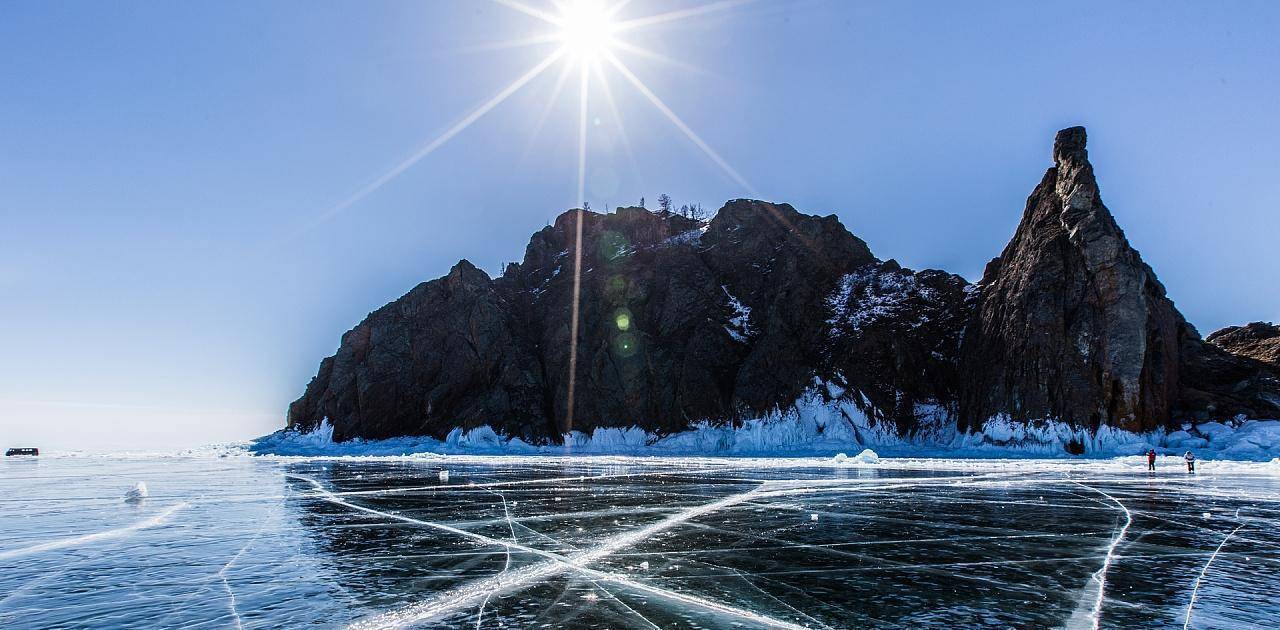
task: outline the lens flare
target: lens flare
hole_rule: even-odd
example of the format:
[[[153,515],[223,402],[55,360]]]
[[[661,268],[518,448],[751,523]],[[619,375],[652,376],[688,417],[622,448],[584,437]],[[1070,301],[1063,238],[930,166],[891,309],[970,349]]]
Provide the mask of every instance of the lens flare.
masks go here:
[[[631,326],[631,313],[625,309],[620,309],[615,315],[615,324],[619,330],[625,332],[629,330]]]

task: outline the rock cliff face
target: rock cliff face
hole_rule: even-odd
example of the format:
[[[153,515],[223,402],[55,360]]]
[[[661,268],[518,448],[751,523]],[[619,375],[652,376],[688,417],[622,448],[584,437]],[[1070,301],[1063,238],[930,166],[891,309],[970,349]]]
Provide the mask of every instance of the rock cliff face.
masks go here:
[[[1021,223],[1004,252],[987,266],[977,310],[969,326],[963,352],[966,380],[961,399],[961,422],[972,427],[998,412],[1019,420],[1054,418],[1095,428],[1104,424],[1135,431],[1151,430],[1168,422],[1179,395],[1178,364],[1185,324],[1154,274],[1129,243],[1101,199],[1085,146],[1085,129],[1078,127],[1059,131],[1053,149],[1054,163],[1028,200]]]
[[[538,358],[519,329],[513,306],[489,277],[465,260],[458,263],[446,277],[421,284],[401,298],[371,313],[363,322],[343,335],[337,354],[323,360],[303,397],[289,407],[290,425],[313,426],[322,416],[332,419],[337,440],[353,437],[380,438],[409,434],[429,434],[446,425],[469,428],[489,424],[518,436],[542,418],[542,375]]]
[[[1278,367],[1254,356],[1277,336],[1266,331],[1218,332],[1210,339],[1245,357],[1203,342],[1178,313],[1154,274],[1133,249],[1100,199],[1080,127],[1058,133],[1052,167],[1032,194],[1014,238],[976,286],[940,270],[913,271],[877,258],[833,216],[806,216],[788,205],[741,199],[727,203],[709,223],[630,207],[608,215],[571,209],[531,238],[523,260],[493,280],[466,261],[378,310],[350,331],[289,411],[289,427],[306,430],[328,419],[337,439],[424,435],[442,438],[453,429],[486,425],[531,442],[555,440],[569,430],[638,426],[660,434],[681,431],[695,421],[734,422],[791,406],[804,394],[852,403],[870,418],[907,433],[930,421],[973,427],[1000,414],[1024,421],[1055,419],[1095,428],[1104,424],[1132,430],[1150,430],[1181,417],[1280,416]]]

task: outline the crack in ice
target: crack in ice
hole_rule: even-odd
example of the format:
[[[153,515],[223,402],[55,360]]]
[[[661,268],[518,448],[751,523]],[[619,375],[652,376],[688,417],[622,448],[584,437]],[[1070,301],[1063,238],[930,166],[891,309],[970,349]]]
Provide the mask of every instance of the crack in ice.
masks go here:
[[[166,523],[175,512],[190,506],[188,502],[181,502],[170,507],[152,517],[127,526],[95,533],[56,540],[38,544],[23,548],[0,552],[0,560],[5,560],[63,548],[80,546],[89,543],[126,536],[141,530],[157,527]]]
[[[821,628],[830,629],[830,626],[811,616],[797,609],[774,595],[763,589],[752,581],[739,570],[728,568],[731,571],[743,582],[752,588],[757,591],[800,616],[812,622]],[[728,567],[718,567],[722,569]],[[717,565],[708,565],[712,567]]]
[[[661,521],[612,537],[594,548],[565,557],[558,554],[460,529],[441,523],[430,522],[351,503],[330,492],[314,479],[296,474],[285,475],[308,482],[319,492],[320,498],[359,511],[417,524],[455,534],[491,545],[508,547],[544,557],[547,561],[490,577],[438,595],[433,599],[353,623],[351,628],[392,628],[438,617],[466,606],[493,593],[521,587],[568,570],[576,571],[586,576],[623,585],[630,588],[723,614],[774,627],[800,629],[799,625],[705,599],[645,584],[617,574],[592,569],[586,566],[620,550],[648,539],[660,532],[692,519],[757,497],[765,484],[749,491],[690,508]]]
[[[1241,524],[1231,531],[1221,542],[1210,557],[1196,578],[1190,600],[1188,603],[1183,628],[1185,630],[1189,627],[1193,606],[1194,606],[1200,585],[1210,566],[1216,558],[1221,550],[1232,536],[1245,525]]]
[[[592,585],[598,588],[606,594],[625,609],[639,618],[649,626],[657,630],[661,628],[646,617],[624,602],[610,591],[592,580]]]
[[[434,491],[455,491],[484,490],[490,488],[529,485],[542,485],[569,482],[582,482],[641,477],[650,478],[682,475],[694,475],[702,473],[718,473],[753,469],[748,466],[730,466],[726,465],[712,468],[693,468],[668,472],[647,471],[624,473],[603,473],[596,475],[580,475],[477,483],[471,482],[465,483],[412,486],[371,490],[339,491],[328,491],[335,496],[378,496],[411,492]],[[725,481],[740,481],[763,484],[764,480],[720,478]]]
[[[1125,517],[1125,522],[1112,539],[1107,548],[1102,567],[1092,576],[1098,583],[1098,590],[1090,614],[1092,629],[1097,630],[1100,626],[1100,617],[1105,597],[1106,576],[1115,556],[1115,550],[1123,539],[1132,523],[1132,514],[1126,506],[1112,495],[1100,489],[1072,480],[1068,480],[1076,484],[1098,493],[1113,501],[1122,511]]]
[[[512,543],[518,544],[518,540],[514,531],[514,528],[505,497],[502,493],[490,490],[489,492],[498,496],[502,502],[503,510],[510,533]],[[481,604],[478,611],[476,621],[476,628],[479,630],[481,626],[484,610],[494,592],[490,592],[485,598]],[[511,546],[504,546],[506,557],[504,567],[501,573],[505,573],[510,570],[511,560]]]
[[[222,568],[216,574],[228,596],[228,606],[237,630],[243,630],[243,621],[238,611],[236,597],[227,578],[227,573],[246,552],[252,547],[265,531],[270,522],[270,517],[260,526],[258,530]],[[271,517],[276,516],[274,510]]]

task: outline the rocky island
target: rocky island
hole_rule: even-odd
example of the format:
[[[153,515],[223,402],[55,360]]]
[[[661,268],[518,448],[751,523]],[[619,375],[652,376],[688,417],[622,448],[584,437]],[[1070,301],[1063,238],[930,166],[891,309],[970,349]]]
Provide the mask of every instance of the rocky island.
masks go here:
[[[494,279],[464,259],[441,278],[422,283],[347,331],[288,413],[288,428],[305,432],[327,422],[335,440],[446,435],[483,426],[530,443],[555,443],[572,430],[637,427],[652,435],[670,435],[700,423],[730,425],[813,402],[860,413],[865,421],[903,436],[944,427],[964,433],[995,419],[1020,425],[1051,421],[1095,433],[1103,427],[1133,432],[1173,430],[1183,422],[1280,417],[1280,329],[1264,323],[1228,328],[1204,339],[1182,315],[1102,201],[1087,150],[1083,127],[1060,130],[1052,148],[1053,164],[1032,192],[1013,238],[976,284],[941,270],[914,271],[877,257],[835,217],[805,215],[786,204],[743,199],[727,202],[709,221],[629,206],[608,214],[572,209],[532,236],[522,260]]]

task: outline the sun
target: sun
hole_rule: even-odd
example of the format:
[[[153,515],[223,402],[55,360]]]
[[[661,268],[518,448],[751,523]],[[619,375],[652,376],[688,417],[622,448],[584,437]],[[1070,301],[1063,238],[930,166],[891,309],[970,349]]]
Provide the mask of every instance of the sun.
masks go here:
[[[551,97],[551,104],[555,103],[568,77],[576,70],[579,75],[577,165],[578,246],[575,250],[574,285],[570,327],[570,359],[565,426],[573,427],[580,303],[582,222],[588,207],[586,197],[587,138],[592,104],[589,98],[593,80],[613,116],[621,143],[635,166],[635,161],[610,85],[609,76],[621,78],[632,87],[731,179],[752,197],[760,198],[760,194],[628,67],[619,54],[626,53],[683,67],[682,63],[625,39],[635,31],[689,20],[703,15],[720,12],[756,0],[712,0],[696,6],[621,20],[616,17],[632,0],[549,0],[556,8],[554,13],[522,0],[491,0],[496,3],[536,19],[551,28],[530,37],[501,43],[486,48],[515,48],[553,44],[555,49],[532,67],[395,166],[321,214],[311,225],[319,223],[349,208],[376,191],[451,140],[559,62],[565,61]],[[633,352],[631,335],[625,332],[622,352]],[[631,324],[618,317],[617,326],[624,330]],[[541,125],[540,120],[533,130],[535,136]],[[537,3],[544,6],[548,0]]]
[[[622,57],[626,54],[688,70],[693,67],[629,40],[637,31],[686,22],[702,16],[721,12],[759,0],[711,0],[689,7],[624,19],[618,17],[634,0],[535,0],[491,0],[498,4],[533,18],[549,28],[523,38],[482,46],[476,50],[489,50],[554,45],[554,49],[532,67],[390,169],[323,212],[310,225],[316,225],[350,208],[404,173],[414,165],[450,141],[552,67],[564,62],[550,100],[556,102],[567,79],[576,70],[579,77],[578,124],[577,206],[585,207],[588,120],[592,104],[587,96],[595,85],[616,122],[621,143],[634,165],[635,161],[610,84],[610,77],[619,78],[631,86],[722,171],[752,197],[761,196],[740,174],[687,124],[647,85],[632,71]],[[532,129],[535,136],[542,125],[540,120]]]
[[[570,55],[584,63],[595,63],[607,54],[615,43],[614,36],[619,27],[613,16],[614,12],[607,8],[601,0],[566,0],[560,7],[560,13],[556,22],[560,29],[558,36]]]

